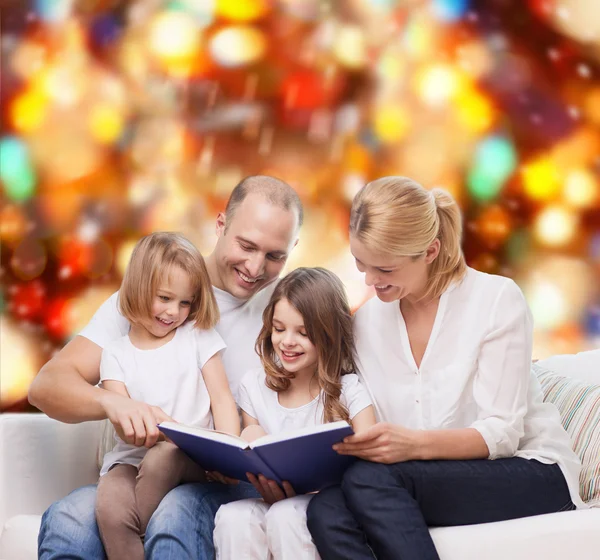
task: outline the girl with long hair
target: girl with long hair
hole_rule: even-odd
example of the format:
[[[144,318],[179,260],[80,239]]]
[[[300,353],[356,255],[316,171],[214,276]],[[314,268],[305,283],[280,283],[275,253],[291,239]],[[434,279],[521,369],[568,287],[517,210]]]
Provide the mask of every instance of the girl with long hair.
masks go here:
[[[241,384],[238,397],[244,429],[241,436],[250,441],[265,435],[342,420],[349,422],[357,434],[375,424],[375,418],[370,399],[355,373],[354,347],[351,314],[342,283],[336,275],[322,268],[299,268],[287,275],[277,286],[263,314],[263,327],[257,340],[256,349],[261,359],[262,369],[248,371]],[[289,484],[283,483],[283,490],[274,482],[248,474],[249,479],[261,493],[262,498],[234,502],[220,507],[215,522],[214,541],[218,559],[249,558],[264,559],[272,556],[280,560],[319,559],[306,526],[306,508],[314,494],[297,496]]]

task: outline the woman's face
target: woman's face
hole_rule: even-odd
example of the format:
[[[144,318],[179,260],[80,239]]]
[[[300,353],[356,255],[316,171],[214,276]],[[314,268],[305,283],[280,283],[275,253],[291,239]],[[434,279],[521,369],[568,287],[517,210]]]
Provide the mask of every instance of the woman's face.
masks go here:
[[[408,257],[397,257],[369,250],[357,237],[350,235],[350,248],[359,271],[365,273],[365,281],[368,286],[374,286],[377,296],[381,301],[390,302],[403,299],[407,297],[417,299],[424,293],[426,287],[428,275],[428,266],[438,254],[440,243],[436,240],[426,253],[416,258]]]

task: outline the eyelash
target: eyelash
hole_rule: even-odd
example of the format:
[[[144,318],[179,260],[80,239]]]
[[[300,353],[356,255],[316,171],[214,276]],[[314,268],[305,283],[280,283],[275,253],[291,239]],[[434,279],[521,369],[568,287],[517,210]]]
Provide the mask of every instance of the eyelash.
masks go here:
[[[166,296],[158,296],[161,301],[166,302],[170,300],[170,298]],[[185,300],[179,303],[182,305],[187,307],[191,305],[191,304],[192,303]]]
[[[285,258],[282,254],[282,256],[267,255],[267,258],[272,261],[276,262],[284,259]],[[240,244],[241,249],[246,252],[251,252],[255,250],[253,247],[246,246]]]
[[[284,329],[279,329],[275,327],[272,328],[277,332],[280,333],[284,331]],[[307,333],[304,333],[300,332],[299,334],[304,337],[306,337],[308,336]]]

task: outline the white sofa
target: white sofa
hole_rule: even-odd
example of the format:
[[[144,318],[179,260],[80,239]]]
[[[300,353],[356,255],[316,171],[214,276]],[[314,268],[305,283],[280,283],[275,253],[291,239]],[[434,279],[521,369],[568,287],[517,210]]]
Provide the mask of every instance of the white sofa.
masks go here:
[[[97,449],[102,436],[103,423],[95,422],[73,425],[60,423],[42,414],[2,414],[0,418],[0,560],[32,560],[37,558],[37,537],[42,513],[54,501],[61,498],[77,487],[96,482],[98,477]],[[600,508],[539,516],[503,522],[450,528],[433,528],[431,532],[442,560],[566,560],[600,560]],[[600,383],[600,350],[592,362],[589,354],[545,360],[546,366],[561,374],[576,377],[589,382]]]

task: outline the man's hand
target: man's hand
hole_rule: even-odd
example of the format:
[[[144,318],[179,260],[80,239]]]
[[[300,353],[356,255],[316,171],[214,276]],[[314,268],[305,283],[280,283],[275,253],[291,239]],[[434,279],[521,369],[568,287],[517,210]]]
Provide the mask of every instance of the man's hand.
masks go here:
[[[239,482],[239,480],[232,478],[227,477],[216,471],[207,471],[206,474],[208,480],[214,482],[219,482],[223,484],[237,485]]]
[[[333,446],[334,450],[343,455],[352,455],[369,461],[389,464],[403,461],[419,459],[420,438],[421,432],[388,423],[378,423],[367,430],[345,438],[344,442]]]
[[[282,482],[283,489],[279,486],[277,482],[268,479],[261,474],[257,477],[250,473],[245,473],[248,479],[261,495],[265,502],[271,505],[280,500],[297,496],[291,485],[286,481]]]
[[[159,407],[149,405],[106,390],[100,402],[108,418],[113,425],[117,433],[122,440],[132,445],[150,448],[157,442],[160,433],[156,425],[164,421],[174,421]]]

